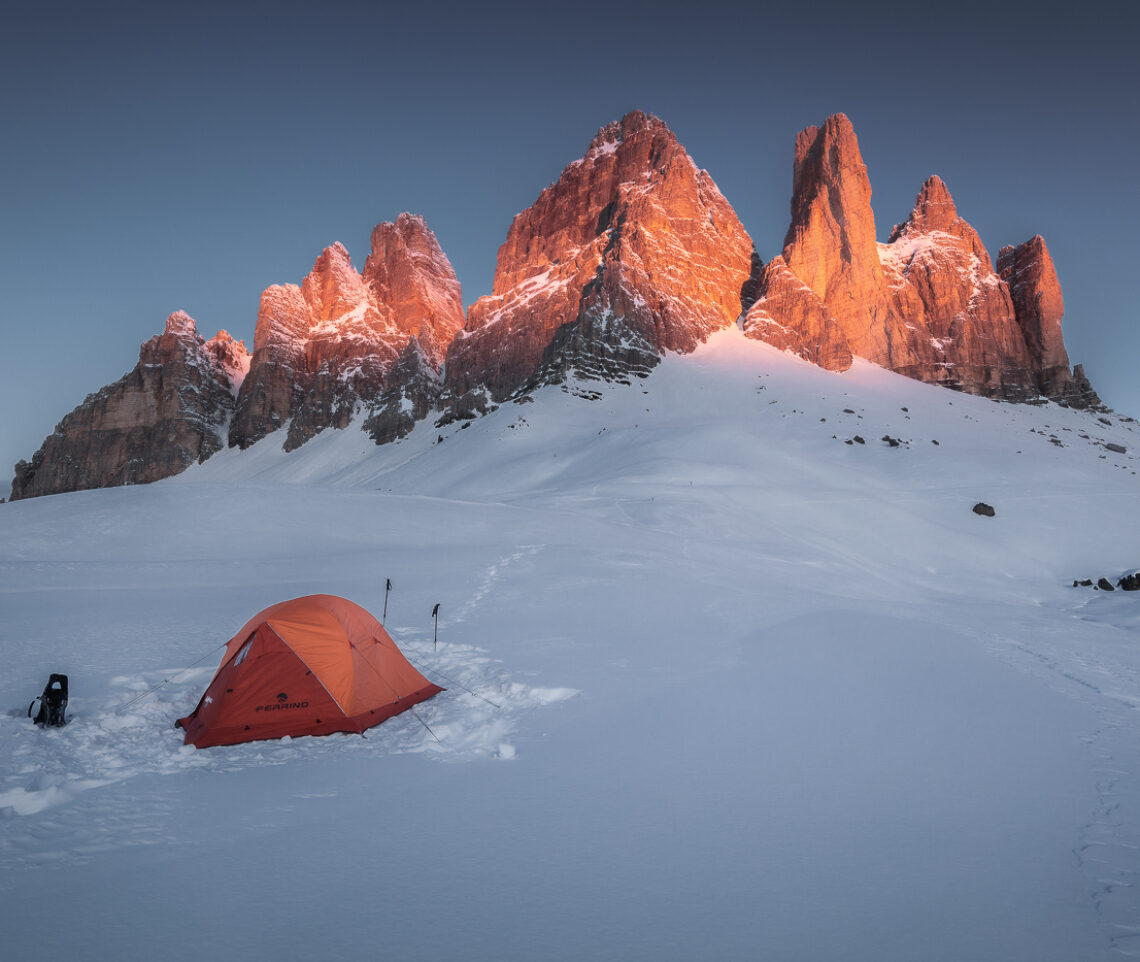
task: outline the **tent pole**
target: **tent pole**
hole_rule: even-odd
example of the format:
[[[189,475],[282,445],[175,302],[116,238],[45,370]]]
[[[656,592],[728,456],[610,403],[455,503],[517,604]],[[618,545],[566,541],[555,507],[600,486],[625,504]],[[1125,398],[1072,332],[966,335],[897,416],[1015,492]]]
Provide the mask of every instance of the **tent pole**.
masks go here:
[[[388,595],[392,588],[392,584],[389,577],[386,581],[385,597],[384,602],[383,613],[381,621],[382,624],[386,622],[386,617],[388,602]]]

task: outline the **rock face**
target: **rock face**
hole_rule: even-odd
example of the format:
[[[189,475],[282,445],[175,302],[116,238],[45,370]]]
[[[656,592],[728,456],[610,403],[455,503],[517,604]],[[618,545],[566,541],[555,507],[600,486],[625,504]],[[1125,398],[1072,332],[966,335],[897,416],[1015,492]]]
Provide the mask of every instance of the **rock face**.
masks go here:
[[[906,352],[896,352],[890,366],[899,372],[924,381],[940,383],[975,394],[1023,400],[1038,394],[1033,365],[1007,286],[994,271],[988,253],[974,229],[958,215],[949,191],[938,177],[930,177],[924,185],[908,220],[893,230],[889,243],[880,247],[881,261],[894,297],[894,312],[903,319],[910,334]]]
[[[1000,276],[1007,284],[1037,378],[1038,389],[1043,396],[1078,407],[1101,404],[1079,366],[1070,372],[1069,360],[1063,341],[1061,326],[1064,309],[1063,297],[1053,262],[1043,239],[1038,235],[1020,245],[1004,247],[999,251],[997,269]]]
[[[414,338],[415,352],[437,376],[447,346],[464,321],[460,285],[434,234],[420,217],[404,213],[393,223],[381,223],[372,232],[370,253],[362,273],[356,271],[345,248],[338,243],[324,250],[301,285],[273,285],[262,294],[250,371],[240,393],[229,441],[232,446],[246,447],[289,422],[284,448],[292,450],[326,427],[346,427],[359,403],[377,402],[388,387],[388,375]]]
[[[438,363],[423,349],[417,337],[413,336],[388,374],[386,388],[374,404],[363,428],[377,444],[387,443],[405,436],[438,405],[441,391]]]
[[[765,266],[760,278],[760,295],[743,317],[742,327],[746,335],[792,352],[826,369],[843,371],[851,366],[852,354],[848,340],[842,329],[828,311],[821,297],[790,270],[782,256],[777,256]]]
[[[138,365],[122,379],[92,395],[61,421],[30,461],[17,463],[11,494],[12,500],[54,493],[152,481],[181,472],[192,463],[203,460],[224,447],[236,397],[251,361],[244,345],[222,330],[207,342],[197,332],[195,322],[182,311],[169,316],[163,333],[142,344]]]
[[[759,298],[744,320],[745,333],[795,352],[823,366],[842,369],[850,353],[914,378],[981,395],[1014,400],[1048,397],[1080,407],[1099,402],[1080,369],[1070,372],[1059,329],[1063,306],[1053,265],[1040,238],[1003,250],[997,272],[975,230],[959,215],[945,183],[933,176],[923,185],[908,220],[895,228],[886,244],[877,243],[869,180],[850,121],[842,113],[800,133],[796,141],[791,219],[782,256],[774,260],[761,279]]]
[[[542,192],[532,207],[515,217],[499,253],[492,294],[471,305],[464,330],[453,341],[447,357],[445,387],[448,405],[461,412],[481,409],[489,401],[501,401],[528,383],[560,380],[570,373],[589,378],[619,379],[649,371],[665,351],[690,351],[711,333],[738,319],[751,277],[758,268],[750,238],[708,174],[697,168],[663,121],[638,111],[600,129],[583,158],[567,166],[557,182]]]
[[[870,182],[851,123],[843,113],[830,117],[822,127],[809,127],[796,136],[791,223],[785,237],[783,259],[789,270],[817,295],[839,331],[830,335],[833,341],[845,340],[852,353],[885,366],[891,366],[892,348],[904,335],[896,317],[890,310],[888,294],[878,254]]]

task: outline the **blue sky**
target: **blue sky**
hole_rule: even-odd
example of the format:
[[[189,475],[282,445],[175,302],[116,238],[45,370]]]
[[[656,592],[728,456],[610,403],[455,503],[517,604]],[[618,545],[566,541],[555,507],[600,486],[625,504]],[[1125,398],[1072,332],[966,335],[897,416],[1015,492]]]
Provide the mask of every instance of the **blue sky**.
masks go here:
[[[459,275],[466,305],[490,289],[497,250],[513,217],[583,151],[598,127],[637,107],[661,116],[733,204],[765,260],[779,252],[788,225],[794,134],[840,110],[852,118],[870,174],[880,240],[907,215],[925,177],[938,172],[991,252],[1041,233],[1053,254],[1066,300],[1065,343],[1110,407],[1140,417],[1140,334],[1133,294],[1140,202],[1134,171],[1140,140],[1135,17],[1113,4],[1083,3],[1059,15],[1028,4],[751,5],[709,3],[432,4],[190,4],[35,4],[7,14],[0,42],[0,99],[5,137],[0,155],[0,333],[0,474],[33,453],[59,419],[92,392],[133,368],[140,343],[160,331],[169,312],[186,309],[207,337],[223,327],[251,345],[260,292],[271,283],[300,282],[324,246],[341,240],[361,266],[372,226],[407,209],[425,216]]]

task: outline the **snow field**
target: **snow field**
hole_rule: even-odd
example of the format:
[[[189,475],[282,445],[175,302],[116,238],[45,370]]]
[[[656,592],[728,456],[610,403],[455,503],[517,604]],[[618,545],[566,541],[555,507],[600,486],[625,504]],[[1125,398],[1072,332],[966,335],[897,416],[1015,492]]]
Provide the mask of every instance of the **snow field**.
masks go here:
[[[241,454],[227,451],[167,483],[25,501],[0,507],[1,642],[0,719],[0,847],[5,938],[19,951],[37,946],[46,927],[74,957],[191,959],[214,949],[239,958],[276,951],[311,959],[399,952],[406,958],[1111,960],[1139,953],[1138,597],[1069,587],[1075,577],[1115,576],[1138,565],[1136,425],[1113,416],[997,404],[918,384],[865,365],[832,375],[726,331],[689,357],[670,357],[648,378],[586,402],[552,387],[468,425],[422,426],[404,441],[378,448],[354,431],[327,432],[288,456],[273,436]],[[190,665],[268,603],[313,592],[340,593],[380,615],[385,577],[393,580],[387,625],[403,650],[449,690],[367,733],[192,751],[169,725],[195,704],[217,660]],[[54,670],[71,675],[73,723],[43,733],[18,716]],[[118,713],[124,702],[172,674],[171,683]],[[996,506],[994,519],[969,511],[980,500]],[[437,652],[429,612],[441,603]]]

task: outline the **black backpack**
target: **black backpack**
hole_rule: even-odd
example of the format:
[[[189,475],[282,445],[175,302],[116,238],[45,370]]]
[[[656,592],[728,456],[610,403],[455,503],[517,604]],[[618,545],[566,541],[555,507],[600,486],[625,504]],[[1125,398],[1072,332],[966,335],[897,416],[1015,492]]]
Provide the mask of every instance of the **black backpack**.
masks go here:
[[[49,727],[60,727],[66,724],[65,712],[68,701],[68,675],[52,673],[40,699],[40,707],[34,719],[34,724]],[[28,717],[32,717],[32,709],[35,704],[35,698],[28,708]]]

